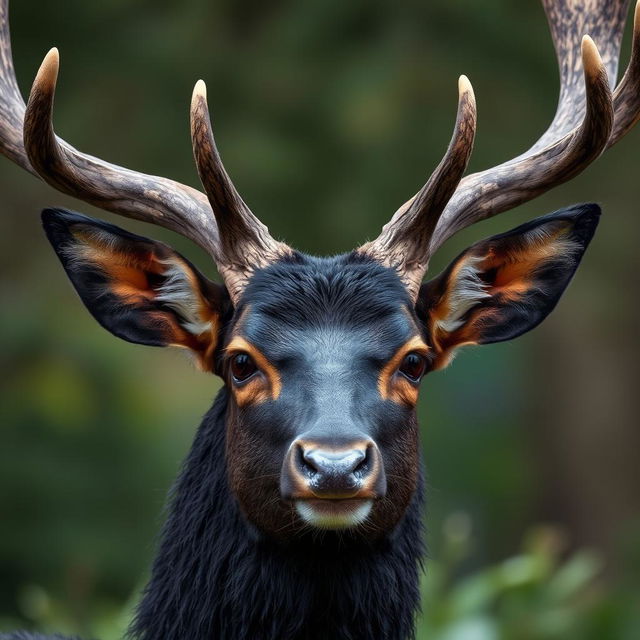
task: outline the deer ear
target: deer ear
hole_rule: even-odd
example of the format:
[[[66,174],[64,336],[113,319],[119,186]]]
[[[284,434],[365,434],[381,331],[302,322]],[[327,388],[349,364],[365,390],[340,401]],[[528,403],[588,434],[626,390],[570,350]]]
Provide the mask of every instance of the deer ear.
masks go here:
[[[85,305],[100,324],[116,336],[131,342],[155,346],[177,346],[190,349],[194,353],[201,368],[212,371],[214,367],[214,357],[222,316],[231,305],[225,288],[208,280],[185,258],[166,245],[128,232],[113,225],[75,213],[58,209],[46,209],[42,215],[44,229],[64,268]]]
[[[447,366],[458,347],[468,344],[485,344],[512,339],[534,328],[552,311],[574,274],[598,224],[600,209],[595,203],[574,206],[534,220],[505,233],[487,239],[473,245],[457,257],[442,274],[422,286],[417,305],[418,314],[425,320],[432,345],[437,355],[436,368]]]

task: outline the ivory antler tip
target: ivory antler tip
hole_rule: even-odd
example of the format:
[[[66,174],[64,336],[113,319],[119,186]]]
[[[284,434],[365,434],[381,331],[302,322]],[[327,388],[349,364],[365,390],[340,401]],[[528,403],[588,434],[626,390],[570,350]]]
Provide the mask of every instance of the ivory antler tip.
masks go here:
[[[48,51],[43,60],[37,73],[34,84],[44,88],[46,87],[51,88],[55,87],[59,68],[59,52],[56,46]]]
[[[201,97],[206,101],[207,95],[207,91],[205,82],[200,78],[196,83],[194,87],[193,94],[193,98]]]
[[[585,71],[595,75],[600,72],[603,66],[602,60],[597,47],[592,38],[588,35],[583,35],[581,46],[583,63]]]
[[[467,76],[465,75],[461,75],[458,81],[458,85],[459,95],[462,96],[466,94],[470,96],[472,100],[476,100],[475,99],[473,88]]]

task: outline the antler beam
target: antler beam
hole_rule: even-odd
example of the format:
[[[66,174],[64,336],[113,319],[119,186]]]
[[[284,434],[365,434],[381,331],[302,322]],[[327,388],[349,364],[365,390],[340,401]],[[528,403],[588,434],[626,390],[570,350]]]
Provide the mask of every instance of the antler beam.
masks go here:
[[[640,0],[635,6],[631,57],[624,75],[614,93],[614,106],[615,114],[614,129],[608,144],[608,148],[617,143],[640,119]]]

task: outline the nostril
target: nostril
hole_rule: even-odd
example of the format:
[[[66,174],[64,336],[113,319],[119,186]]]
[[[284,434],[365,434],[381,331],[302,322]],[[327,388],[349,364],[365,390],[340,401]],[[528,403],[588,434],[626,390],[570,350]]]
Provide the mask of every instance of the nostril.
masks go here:
[[[372,460],[371,447],[367,446],[366,450],[362,452],[358,452],[362,454],[361,459],[357,462],[353,470],[353,473],[360,478],[366,476],[371,470],[371,464]]]
[[[317,474],[320,470],[318,466],[314,461],[312,456],[309,451],[306,451],[302,445],[298,444],[296,448],[296,461],[298,469],[309,478],[311,478]]]

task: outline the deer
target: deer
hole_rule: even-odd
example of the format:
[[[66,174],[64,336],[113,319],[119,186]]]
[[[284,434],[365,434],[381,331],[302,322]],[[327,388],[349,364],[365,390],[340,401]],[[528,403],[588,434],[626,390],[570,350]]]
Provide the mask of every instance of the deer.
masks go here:
[[[75,212],[51,207],[42,212],[44,231],[81,300],[100,325],[122,340],[145,345],[178,347],[192,354],[200,370],[220,376],[224,384],[201,424],[174,487],[150,577],[128,632],[132,639],[335,640],[406,640],[414,637],[424,556],[423,512],[425,491],[416,404],[422,378],[449,365],[459,348],[508,341],[534,328],[553,310],[574,275],[595,232],[602,211],[593,203],[571,205],[470,245],[442,273],[424,281],[432,255],[457,231],[529,201],[574,177],[630,131],[640,117],[640,1],[635,8],[631,59],[619,83],[615,80],[629,0],[543,0],[561,74],[557,112],[545,133],[525,153],[496,166],[465,176],[475,137],[477,117],[473,88],[465,75],[459,78],[457,114],[450,145],[423,187],[396,211],[377,237],[348,253],[330,257],[308,256],[273,238],[239,194],[224,167],[212,131],[204,81],[196,82],[190,108],[191,136],[196,167],[204,192],[171,180],[125,169],[79,151],[54,134],[52,119],[60,53],[52,48],[41,63],[25,105],[18,88],[11,55],[7,0],[0,5],[0,146],[4,156],[58,191],[115,214],[164,227],[191,240],[211,256],[222,282],[213,282],[170,246]],[[2,635],[8,640],[44,638],[25,631]]]

